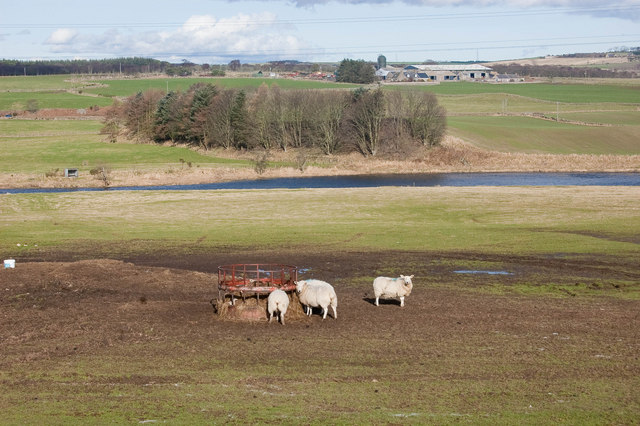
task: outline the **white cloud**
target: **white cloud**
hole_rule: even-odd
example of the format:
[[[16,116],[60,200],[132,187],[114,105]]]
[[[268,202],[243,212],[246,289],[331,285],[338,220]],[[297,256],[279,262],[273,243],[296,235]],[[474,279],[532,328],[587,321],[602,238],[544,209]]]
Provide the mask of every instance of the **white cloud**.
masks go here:
[[[193,15],[179,27],[155,31],[137,32],[112,29],[99,34],[78,34],[73,31],[61,29],[54,32],[46,42],[51,45],[54,52],[60,53],[120,56],[152,56],[158,58],[183,58],[205,62],[223,58],[236,57],[242,59],[277,58],[296,55],[300,56],[308,46],[297,34],[295,27],[280,23],[274,14],[266,12],[254,14],[239,14],[233,17],[218,19],[211,15]]]
[[[77,36],[77,31],[70,29],[66,28],[62,28],[54,31],[48,38],[45,42],[45,44],[60,45],[68,44],[72,42]]]

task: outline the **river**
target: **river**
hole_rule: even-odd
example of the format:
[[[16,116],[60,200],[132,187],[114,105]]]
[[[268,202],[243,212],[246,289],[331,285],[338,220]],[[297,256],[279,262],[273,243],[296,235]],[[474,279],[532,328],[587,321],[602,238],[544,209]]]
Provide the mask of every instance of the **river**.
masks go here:
[[[187,185],[130,186],[126,187],[109,187],[108,191],[173,190],[213,190],[246,189],[293,189],[316,188],[356,188],[394,186],[405,187],[409,186],[422,187],[448,186],[452,187],[473,186],[640,186],[640,173],[510,173],[445,173],[423,174],[392,174],[333,176],[293,177],[261,179]],[[20,188],[18,189],[0,189],[0,193],[48,193],[94,191],[106,191],[102,188]]]

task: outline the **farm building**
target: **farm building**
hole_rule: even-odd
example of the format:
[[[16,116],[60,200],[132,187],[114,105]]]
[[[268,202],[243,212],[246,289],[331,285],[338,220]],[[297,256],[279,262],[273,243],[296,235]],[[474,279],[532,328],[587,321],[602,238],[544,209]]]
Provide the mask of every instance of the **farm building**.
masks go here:
[[[492,69],[482,65],[472,64],[474,65],[408,65],[401,70],[389,68],[382,68],[376,71],[376,75],[386,81],[428,81],[435,82],[450,81],[475,80],[486,81],[490,79]]]
[[[385,68],[380,68],[375,71],[375,76],[382,80],[390,80],[390,81],[395,78],[397,78],[397,75],[402,72],[402,68],[388,67],[383,67]]]

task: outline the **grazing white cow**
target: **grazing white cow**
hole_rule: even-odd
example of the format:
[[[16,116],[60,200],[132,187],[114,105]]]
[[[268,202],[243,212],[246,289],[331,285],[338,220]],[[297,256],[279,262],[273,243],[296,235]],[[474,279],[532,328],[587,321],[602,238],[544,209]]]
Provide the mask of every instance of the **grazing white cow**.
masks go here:
[[[412,279],[415,275],[407,276],[401,275],[398,278],[378,277],[373,281],[373,286],[376,306],[379,306],[379,298],[390,298],[394,299],[399,298],[401,307],[404,307],[404,298],[410,294],[413,288]]]

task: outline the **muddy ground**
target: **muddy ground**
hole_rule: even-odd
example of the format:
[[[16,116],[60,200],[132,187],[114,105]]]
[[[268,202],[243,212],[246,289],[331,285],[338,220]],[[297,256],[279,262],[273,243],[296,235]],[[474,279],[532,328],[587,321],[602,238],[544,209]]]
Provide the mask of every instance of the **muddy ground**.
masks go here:
[[[218,318],[210,302],[217,297],[217,266],[235,263],[279,263],[298,266],[301,270],[299,278],[319,278],[333,283],[339,297],[339,322],[319,321],[319,311],[311,319],[292,318],[289,326],[340,327],[367,329],[371,324],[371,316],[390,327],[410,323],[421,333],[443,332],[458,333],[461,329],[483,334],[492,333],[497,329],[514,328],[523,333],[560,331],[566,327],[611,340],[611,332],[631,340],[639,337],[640,314],[638,302],[608,297],[606,284],[590,284],[597,298],[600,285],[603,298],[575,301],[576,294],[564,285],[576,281],[599,283],[611,276],[640,280],[640,267],[609,259],[576,259],[467,254],[401,253],[339,253],[333,254],[253,253],[227,253],[155,256],[141,255],[120,259],[90,259],[71,261],[72,253],[60,253],[53,263],[42,258],[17,263],[16,268],[0,271],[0,298],[3,319],[0,329],[2,340],[12,346],[16,356],[29,359],[54,356],[65,335],[80,333],[86,337],[86,345],[78,350],[99,352],[105,349],[99,342],[126,342],[122,337],[147,322],[161,328],[166,339],[181,339],[186,327],[190,335],[222,338],[226,335],[250,331],[254,326]],[[371,283],[365,277],[378,274],[393,275],[392,265],[407,265],[394,272],[414,275],[414,291],[407,299],[407,306],[402,310],[397,301],[385,301],[379,309],[373,305]],[[558,283],[557,297],[530,297],[486,294],[482,289],[499,286],[506,288],[521,282],[531,282],[534,286],[552,282]],[[454,273],[467,263],[479,261],[500,265],[510,275],[466,274]],[[42,353],[21,353],[33,340],[42,344]],[[585,289],[576,282],[576,289]]]
[[[334,361],[360,364],[365,356],[370,377],[357,377],[364,382],[390,380],[389,363],[401,360],[409,366],[400,373],[407,381],[440,380],[461,380],[496,381],[496,389],[509,380],[542,381],[541,394],[567,391],[567,384],[586,380],[601,381],[622,394],[640,378],[640,302],[612,296],[618,290],[606,287],[607,277],[640,282],[640,267],[632,262],[613,258],[524,257],[459,253],[345,253],[319,254],[291,252],[273,253],[231,253],[140,255],[119,259],[91,259],[88,253],[65,253],[18,260],[15,269],[0,270],[0,371],[23,372],[82,356],[99,358],[125,352],[131,358],[153,357],[148,347],[188,347],[194,354],[220,360],[232,359],[233,368],[255,368],[256,362],[275,350],[270,339],[278,339],[277,354],[293,363],[305,361],[319,347],[302,345],[300,341],[331,342],[325,349]],[[339,298],[338,319],[322,320],[317,310],[311,318],[291,316],[285,325],[267,323],[266,316],[254,323],[219,318],[209,302],[216,297],[217,265],[237,263],[286,263],[305,269],[300,278],[321,278],[334,284]],[[414,290],[402,309],[397,301],[386,301],[374,307],[368,276],[393,273],[414,274]],[[530,296],[489,291],[493,288],[507,288],[526,282],[534,286],[555,283],[563,289],[554,294]],[[461,274],[453,272],[480,260],[508,271],[511,275]],[[615,394],[608,403],[619,411],[639,409],[638,395],[630,394],[626,400]],[[376,356],[364,355],[357,342],[368,344],[367,338],[377,342]],[[141,372],[126,379],[141,384],[163,380]],[[473,409],[455,397],[452,402],[461,412]],[[580,392],[561,397],[580,405]],[[582,293],[569,292],[566,286],[573,283]],[[405,410],[421,411],[420,401]],[[241,360],[234,352],[240,348],[244,351]],[[356,380],[340,376],[331,380]]]

